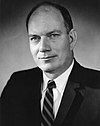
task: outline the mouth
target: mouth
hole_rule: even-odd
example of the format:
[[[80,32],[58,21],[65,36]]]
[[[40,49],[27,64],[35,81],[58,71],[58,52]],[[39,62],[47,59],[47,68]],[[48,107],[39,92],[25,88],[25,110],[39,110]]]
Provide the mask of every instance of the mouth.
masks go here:
[[[45,60],[50,60],[58,56],[44,56],[46,57],[41,57],[38,59]]]

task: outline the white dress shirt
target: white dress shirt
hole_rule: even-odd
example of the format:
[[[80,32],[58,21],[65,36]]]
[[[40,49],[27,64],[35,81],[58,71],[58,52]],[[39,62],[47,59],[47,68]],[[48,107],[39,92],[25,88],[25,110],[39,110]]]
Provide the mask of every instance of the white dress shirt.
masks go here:
[[[56,118],[56,116],[58,111],[61,101],[64,91],[65,88],[68,80],[68,78],[70,74],[74,64],[74,59],[70,67],[63,73],[58,77],[55,79],[54,80],[56,84],[56,88],[53,89],[54,101],[54,114]],[[43,73],[43,88],[42,92],[41,107],[41,112],[43,108],[43,104],[45,93],[47,89],[47,84],[50,79],[46,76],[44,72]]]

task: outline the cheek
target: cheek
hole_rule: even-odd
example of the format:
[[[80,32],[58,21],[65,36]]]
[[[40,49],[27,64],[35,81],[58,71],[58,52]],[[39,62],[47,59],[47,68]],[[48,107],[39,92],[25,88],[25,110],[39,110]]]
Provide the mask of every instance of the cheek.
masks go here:
[[[33,57],[34,58],[36,58],[38,51],[37,47],[32,45],[31,43],[30,46],[30,50]]]
[[[56,43],[55,49],[57,54],[62,56],[67,54],[68,53],[70,48],[68,43],[65,39],[65,41],[60,41],[57,45]]]
[[[62,63],[65,62],[68,57],[69,57],[70,53],[69,45],[68,44],[64,44],[62,47],[61,45],[58,51],[58,54],[60,63],[64,64]]]

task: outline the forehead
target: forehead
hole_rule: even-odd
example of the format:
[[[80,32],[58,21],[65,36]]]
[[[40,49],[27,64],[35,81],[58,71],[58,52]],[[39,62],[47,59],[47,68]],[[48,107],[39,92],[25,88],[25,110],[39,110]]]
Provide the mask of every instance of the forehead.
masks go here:
[[[32,14],[30,18],[28,26],[29,32],[32,31],[34,32],[37,31],[45,30],[43,31],[48,30],[53,30],[53,28],[55,29],[59,29],[59,27],[64,27],[64,21],[62,16],[59,10],[56,9],[52,7],[45,6],[46,7],[42,6],[44,7],[41,7]]]

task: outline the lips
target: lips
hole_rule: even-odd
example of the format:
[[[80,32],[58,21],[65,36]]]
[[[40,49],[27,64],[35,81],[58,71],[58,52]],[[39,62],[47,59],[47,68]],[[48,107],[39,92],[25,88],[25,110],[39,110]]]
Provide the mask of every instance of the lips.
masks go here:
[[[53,55],[55,56],[49,56],[39,57],[39,59],[41,59],[45,60],[55,58],[57,56]]]

